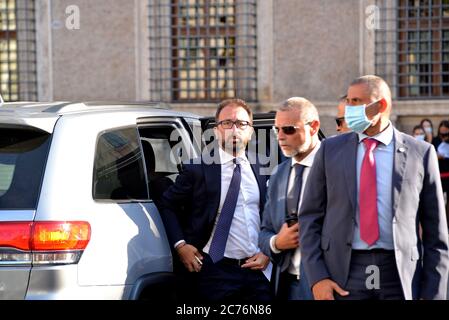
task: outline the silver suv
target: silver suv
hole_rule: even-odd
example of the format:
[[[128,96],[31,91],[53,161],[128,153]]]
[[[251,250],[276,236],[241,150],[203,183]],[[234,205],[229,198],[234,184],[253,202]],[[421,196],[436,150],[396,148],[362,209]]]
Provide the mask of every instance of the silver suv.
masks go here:
[[[0,299],[132,299],[145,298],[162,300],[173,294],[172,258],[165,231],[155,204],[163,191],[171,185],[178,172],[183,150],[189,150],[189,157],[197,156],[199,148],[191,133],[196,127],[201,128],[201,122],[198,116],[140,104],[70,103],[10,103],[0,106]]]
[[[0,98],[0,299],[147,299],[153,301],[164,301],[176,299],[172,256],[157,206],[162,193],[173,183],[180,170],[181,162],[199,156],[203,147],[214,139],[210,129],[215,125],[214,118],[201,118],[197,115],[172,111],[159,105],[99,103],[10,103],[2,105]],[[251,149],[261,154],[268,173],[282,158],[272,129],[275,113],[254,114],[255,134],[250,144]]]

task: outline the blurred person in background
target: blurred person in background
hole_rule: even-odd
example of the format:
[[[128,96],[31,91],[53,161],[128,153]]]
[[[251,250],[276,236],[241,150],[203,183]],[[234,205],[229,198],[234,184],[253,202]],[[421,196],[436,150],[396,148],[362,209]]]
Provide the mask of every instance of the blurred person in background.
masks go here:
[[[423,119],[422,119],[420,124],[423,129],[424,129],[426,136],[426,137],[425,141],[431,143],[432,143],[434,137],[433,124],[431,120],[427,118]]]
[[[446,195],[446,216],[449,221],[449,120],[443,120],[439,125],[437,135],[433,140],[433,144],[437,152],[438,159],[443,191]]]
[[[339,103],[337,107],[337,115],[335,119],[336,123],[336,130],[339,134],[347,132],[351,131],[350,130],[347,126],[344,115],[345,115],[346,97],[348,96],[344,95],[340,98]]]
[[[426,137],[426,135],[424,129],[420,126],[422,125],[416,125],[413,129],[412,136],[419,140],[425,141]]]

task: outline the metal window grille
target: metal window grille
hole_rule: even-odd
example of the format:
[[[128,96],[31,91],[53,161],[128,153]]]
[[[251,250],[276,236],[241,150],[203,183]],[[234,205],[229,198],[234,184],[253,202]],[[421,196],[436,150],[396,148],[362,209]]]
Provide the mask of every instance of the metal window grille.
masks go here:
[[[382,0],[377,2],[380,12],[380,28],[376,33],[376,73],[386,78],[388,82],[393,84],[394,96],[399,99],[411,99],[448,98],[449,94],[449,0]]]
[[[160,101],[177,102],[217,101],[229,97],[238,97],[250,101],[255,101],[257,96],[256,17],[256,0],[150,0],[149,5],[150,39],[150,95],[152,100]]]
[[[35,22],[35,16],[34,1],[24,0],[0,0],[0,91],[5,101],[30,100],[37,100],[36,65]]]

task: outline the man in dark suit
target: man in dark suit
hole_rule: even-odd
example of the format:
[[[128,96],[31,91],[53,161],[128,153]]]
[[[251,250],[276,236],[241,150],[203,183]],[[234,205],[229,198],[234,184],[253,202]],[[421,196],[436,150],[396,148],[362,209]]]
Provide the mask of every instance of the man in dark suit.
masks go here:
[[[448,236],[443,197],[436,153],[432,145],[415,139],[395,129],[389,119],[392,107],[391,92],[384,80],[376,76],[363,76],[353,81],[348,89],[345,117],[348,126],[354,132],[327,139],[321,144],[309,176],[299,216],[299,222],[301,227],[300,242],[303,264],[315,298],[319,300],[346,299],[446,299],[448,276]],[[369,104],[378,106],[374,111],[366,108]],[[422,226],[422,238],[418,232]]]
[[[261,252],[258,246],[258,235],[260,230],[261,214],[265,199],[266,177],[261,175],[255,157],[244,153],[253,132],[252,123],[252,111],[244,101],[237,99],[231,99],[221,102],[216,113],[216,126],[214,130],[217,141],[212,151],[204,152],[201,159],[194,159],[184,166],[174,185],[163,194],[160,207],[161,214],[171,246],[175,249],[181,263],[190,274],[186,275],[192,286],[191,296],[197,281],[199,297],[202,301],[224,301],[235,300],[264,301],[271,300],[269,282],[263,272],[269,263],[269,258]]]
[[[284,155],[289,158],[280,164],[269,180],[269,185],[267,193],[267,199],[264,210],[262,228],[259,237],[259,244],[263,252],[270,257],[276,266],[273,278],[276,298],[280,300],[312,300],[312,294],[301,263],[301,254],[299,248],[298,210],[306,181],[316,153],[321,145],[318,136],[320,124],[318,113],[314,105],[306,99],[298,97],[287,99],[276,112],[275,129],[279,145]]]

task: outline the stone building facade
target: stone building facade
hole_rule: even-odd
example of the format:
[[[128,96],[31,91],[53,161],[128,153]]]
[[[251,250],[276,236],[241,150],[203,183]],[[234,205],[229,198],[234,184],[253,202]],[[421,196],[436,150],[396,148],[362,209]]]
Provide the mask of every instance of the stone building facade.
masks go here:
[[[319,108],[325,134],[335,134],[334,119],[338,97],[345,93],[349,82],[362,74],[379,74],[387,80],[393,89],[394,101],[393,119],[398,127],[407,132],[424,117],[430,117],[436,126],[441,119],[449,119],[449,1],[440,0],[143,0],[0,0],[1,90],[5,100],[101,100],[162,101],[170,103],[175,108],[212,116],[217,102],[224,97],[238,96],[248,100],[259,111],[273,110],[280,101],[292,96],[305,96]]]

